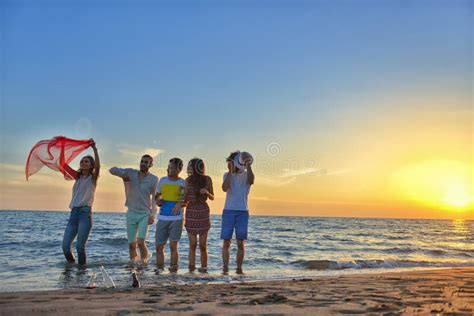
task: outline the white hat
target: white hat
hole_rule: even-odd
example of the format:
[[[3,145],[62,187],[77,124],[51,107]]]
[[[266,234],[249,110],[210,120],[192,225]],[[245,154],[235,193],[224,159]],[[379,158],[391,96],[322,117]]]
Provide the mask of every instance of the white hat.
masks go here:
[[[248,152],[244,151],[242,151],[239,156],[239,162],[241,165],[245,165],[244,156],[245,158],[245,160],[252,164],[254,160],[253,156]]]
[[[234,166],[238,168],[240,170],[244,170],[244,166],[241,162],[241,153],[240,153],[236,155],[233,160],[234,164]]]

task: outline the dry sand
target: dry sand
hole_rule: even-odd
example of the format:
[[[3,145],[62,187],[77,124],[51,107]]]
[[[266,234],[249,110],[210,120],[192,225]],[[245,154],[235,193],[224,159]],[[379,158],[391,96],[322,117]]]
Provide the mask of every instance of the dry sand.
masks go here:
[[[0,315],[28,315],[32,314],[53,315],[100,315],[177,314],[181,315],[230,314],[285,314],[314,315],[337,314],[366,314],[383,315],[412,314],[474,315],[474,268],[454,268],[449,269],[378,274],[364,274],[335,277],[323,277],[311,280],[277,281],[252,283],[199,285],[174,285],[135,289],[74,289],[38,292],[0,293]]]

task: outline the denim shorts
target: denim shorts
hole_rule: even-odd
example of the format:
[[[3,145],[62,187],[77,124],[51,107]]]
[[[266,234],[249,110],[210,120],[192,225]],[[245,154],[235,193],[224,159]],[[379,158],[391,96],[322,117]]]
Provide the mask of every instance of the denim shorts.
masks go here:
[[[248,211],[228,210],[224,210],[222,216],[221,239],[226,240],[231,240],[235,229],[235,235],[237,240],[246,240],[248,233],[248,227],[249,213]]]

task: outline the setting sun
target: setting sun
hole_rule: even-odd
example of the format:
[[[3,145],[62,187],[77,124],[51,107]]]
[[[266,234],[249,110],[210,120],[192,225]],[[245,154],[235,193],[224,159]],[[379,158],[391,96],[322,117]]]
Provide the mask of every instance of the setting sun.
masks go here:
[[[458,208],[465,208],[469,205],[472,200],[468,192],[468,188],[467,186],[457,185],[452,185],[451,187],[447,188],[447,191],[443,199],[443,202],[450,206],[452,206]]]
[[[443,209],[457,211],[465,211],[472,208],[473,197],[473,190],[470,166],[465,163],[458,161],[446,161],[437,160],[418,163],[404,167],[396,171],[392,177],[396,192],[405,198],[421,204],[439,209]]]

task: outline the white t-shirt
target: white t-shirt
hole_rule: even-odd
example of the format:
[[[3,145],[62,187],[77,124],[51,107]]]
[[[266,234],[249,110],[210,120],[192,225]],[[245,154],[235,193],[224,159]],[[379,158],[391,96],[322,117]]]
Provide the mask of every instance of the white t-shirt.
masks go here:
[[[72,209],[75,207],[80,207],[87,206],[92,207],[96,187],[94,183],[91,175],[85,177],[82,176],[75,180],[72,197],[69,207]]]
[[[250,185],[247,180],[247,171],[242,171],[230,175],[231,177],[230,187],[227,192],[226,197],[224,209],[225,210],[248,211],[248,196],[250,189]],[[226,172],[223,177],[224,181],[228,175],[228,172]]]

